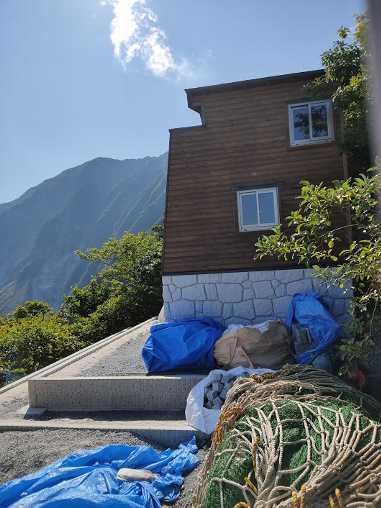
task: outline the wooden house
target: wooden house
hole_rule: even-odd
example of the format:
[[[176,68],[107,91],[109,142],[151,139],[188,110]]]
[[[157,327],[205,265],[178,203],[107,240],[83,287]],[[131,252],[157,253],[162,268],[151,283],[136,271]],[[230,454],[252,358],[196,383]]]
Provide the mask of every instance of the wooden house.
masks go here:
[[[172,129],[170,133],[163,269],[163,291],[165,315],[169,319],[208,316],[227,324],[231,322],[256,322],[273,317],[284,317],[293,294],[313,290],[325,293],[326,302],[337,317],[345,315],[347,300],[337,289],[326,290],[313,279],[311,271],[291,264],[272,260],[254,261],[255,243],[259,236],[284,220],[296,206],[301,180],[306,179],[315,183],[344,178],[346,174],[345,162],[337,142],[340,136],[340,126],[329,99],[324,96],[315,101],[306,97],[305,84],[322,72],[312,71],[196,88],[186,90],[188,106],[200,115],[201,125]]]

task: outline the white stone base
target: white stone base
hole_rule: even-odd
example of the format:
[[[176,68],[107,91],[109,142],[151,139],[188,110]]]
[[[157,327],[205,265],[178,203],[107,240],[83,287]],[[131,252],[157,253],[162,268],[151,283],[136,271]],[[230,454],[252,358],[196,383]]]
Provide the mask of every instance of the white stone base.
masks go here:
[[[313,277],[313,269],[286,269],[288,270],[238,272],[163,276],[163,295],[165,319],[170,320],[197,317],[210,317],[226,326],[232,323],[250,324],[261,322],[268,319],[282,319],[286,317],[293,294],[314,291],[322,296],[322,300],[335,318],[340,322],[348,318],[351,299],[351,292],[342,290],[336,287],[327,287],[319,280]]]

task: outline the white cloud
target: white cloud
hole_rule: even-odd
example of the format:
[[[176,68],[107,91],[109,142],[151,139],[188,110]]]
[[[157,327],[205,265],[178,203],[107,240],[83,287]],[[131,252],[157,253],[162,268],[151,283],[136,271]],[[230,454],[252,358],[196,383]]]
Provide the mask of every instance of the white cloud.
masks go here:
[[[165,32],[160,28],[157,16],[153,10],[147,6],[146,0],[101,0],[101,5],[112,5],[113,14],[110,37],[113,45],[115,57],[125,66],[135,58],[140,58],[150,72],[159,77],[174,76],[178,78],[189,77],[192,73],[188,61],[184,59],[180,60],[176,59],[168,42]]]

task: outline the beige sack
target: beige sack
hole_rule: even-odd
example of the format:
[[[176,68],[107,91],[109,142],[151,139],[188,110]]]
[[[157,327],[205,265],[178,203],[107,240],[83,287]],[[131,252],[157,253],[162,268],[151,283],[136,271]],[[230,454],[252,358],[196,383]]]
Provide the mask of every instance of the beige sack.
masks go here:
[[[149,470],[142,469],[122,468],[118,470],[117,477],[119,480],[131,482],[134,481],[153,481],[157,479],[158,475],[153,473]]]
[[[267,330],[261,333],[258,329],[250,327],[245,327],[223,333],[223,335],[216,343],[214,349],[214,355],[218,365],[226,369],[230,369],[239,366],[253,368],[259,367],[277,369],[288,363],[293,363],[291,348],[291,338],[288,333],[287,328],[279,321],[270,321]]]

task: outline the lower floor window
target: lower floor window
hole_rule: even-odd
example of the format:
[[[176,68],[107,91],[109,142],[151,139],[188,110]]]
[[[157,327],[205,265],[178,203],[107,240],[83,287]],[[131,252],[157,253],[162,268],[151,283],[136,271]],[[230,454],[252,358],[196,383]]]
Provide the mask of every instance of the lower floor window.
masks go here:
[[[240,191],[237,192],[238,208],[239,224],[239,228],[241,232],[268,229],[270,229],[279,223],[278,191],[276,187],[264,188]]]

